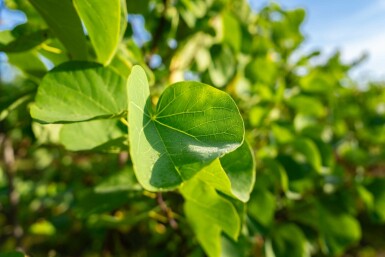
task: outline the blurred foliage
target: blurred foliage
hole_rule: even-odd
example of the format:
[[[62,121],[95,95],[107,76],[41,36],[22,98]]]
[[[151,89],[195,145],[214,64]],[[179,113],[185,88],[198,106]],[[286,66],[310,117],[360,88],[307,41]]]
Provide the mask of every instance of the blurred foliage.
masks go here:
[[[13,250],[22,250],[29,256],[206,256],[265,256],[270,257],[333,256],[382,257],[385,251],[385,91],[383,83],[369,83],[362,89],[347,74],[355,64],[343,64],[338,52],[326,60],[319,58],[320,52],[305,54],[299,49],[304,40],[300,29],[306,13],[303,9],[285,10],[276,4],[267,5],[257,13],[252,11],[245,0],[154,0],[121,2],[129,16],[128,26],[117,18],[113,21],[121,30],[108,31],[120,41],[114,51],[102,54],[103,46],[92,47],[100,38],[97,25],[87,39],[79,30],[70,32],[59,23],[69,15],[56,8],[54,21],[41,14],[41,8],[52,8],[52,1],[5,0],[7,7],[25,12],[28,21],[10,31],[0,31],[0,51],[4,52],[16,75],[11,81],[5,80],[0,83],[0,257],[21,256]],[[188,184],[180,190],[160,194],[146,191],[137,183],[122,131],[110,122],[96,121],[66,125],[42,125],[31,119],[29,109],[42,79],[51,68],[67,61],[81,58],[106,64],[126,79],[133,65],[140,64],[146,71],[151,87],[151,93],[155,102],[167,85],[179,81],[191,79],[207,83],[227,92],[235,99],[245,122],[246,138],[254,152],[257,165],[255,183],[250,199],[246,205],[201,184]],[[227,215],[228,223],[220,219],[213,222],[205,219],[206,212],[217,212],[211,205],[203,211],[190,210],[199,196],[207,194],[207,200],[216,199],[221,210]],[[72,11],[67,24],[80,24],[76,12],[88,13],[84,6],[76,9],[66,0],[62,7]],[[235,237],[233,222],[241,224],[240,235]],[[103,123],[97,130],[90,123]],[[193,226],[201,221],[201,231]],[[109,130],[110,135],[102,134],[103,130]]]

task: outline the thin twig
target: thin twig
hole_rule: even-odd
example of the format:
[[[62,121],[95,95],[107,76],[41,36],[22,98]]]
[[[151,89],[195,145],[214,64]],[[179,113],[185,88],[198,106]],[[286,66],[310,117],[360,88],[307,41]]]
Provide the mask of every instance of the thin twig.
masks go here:
[[[161,209],[164,213],[168,219],[168,221],[172,229],[173,228],[174,230],[178,229],[178,224],[175,219],[172,211],[167,205],[163,198],[162,193],[157,193],[157,201]]]
[[[158,25],[154,33],[150,50],[150,56],[151,56],[157,52],[158,48],[158,44],[161,38],[164,33],[164,31],[166,24],[166,17],[168,6],[168,0],[163,0],[163,8],[160,19],[158,23]]]

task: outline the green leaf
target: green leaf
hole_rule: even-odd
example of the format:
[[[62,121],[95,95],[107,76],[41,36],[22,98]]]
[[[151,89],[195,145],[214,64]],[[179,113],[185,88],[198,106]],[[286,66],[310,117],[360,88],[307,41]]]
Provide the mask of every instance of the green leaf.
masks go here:
[[[43,124],[35,122],[33,122],[32,125],[32,130],[37,140],[38,145],[39,144],[59,144],[59,137],[61,129],[63,125],[61,124]]]
[[[330,74],[326,74],[321,72],[318,70],[314,70],[311,72],[306,76],[302,77],[300,81],[300,85],[303,90],[307,92],[322,93],[327,93],[332,92],[332,90],[334,86],[333,80],[330,76]]]
[[[27,51],[34,48],[38,46],[48,39],[49,35],[49,33],[47,29],[43,29],[43,30],[34,31],[34,32],[24,35],[22,35],[18,37],[14,40],[7,44],[3,46],[0,45],[0,51],[8,53],[20,52]]]
[[[116,172],[113,174],[103,179],[103,181],[97,185],[94,189],[94,192],[98,194],[103,194],[116,192],[129,191],[139,191],[143,189],[140,186],[137,182],[134,175],[133,171],[131,167],[130,167],[128,168],[127,168],[122,171]]]
[[[7,56],[9,60],[9,64],[10,63],[15,66],[23,72],[23,73],[37,77],[43,77],[46,73],[47,72],[47,68],[39,57],[37,52],[35,51],[25,51],[27,52],[8,53]]]
[[[118,43],[124,39],[124,35],[125,35],[128,24],[128,19],[127,4],[126,0],[120,0],[120,19],[119,30],[119,34]],[[118,48],[117,46],[116,48]]]
[[[180,10],[180,15],[182,18],[186,23],[188,27],[192,28],[195,26],[197,19],[204,17],[207,11],[208,7],[208,3],[207,2],[203,0],[192,1],[184,0],[180,0],[182,1],[178,1],[178,5],[177,5],[179,12]]]
[[[251,198],[248,204],[248,212],[251,217],[261,225],[267,228],[271,225],[274,217],[274,213],[276,208],[276,196],[266,189],[262,190],[258,190],[258,189],[252,192]]]
[[[142,197],[142,189],[138,184],[133,174],[132,167],[126,166],[123,170],[114,172],[114,173],[106,177],[92,189],[85,189],[79,192],[76,196],[76,205],[74,208],[75,213],[80,217],[86,218],[94,214],[105,213],[110,212],[128,204],[132,198]],[[141,201],[145,201],[143,198]]]
[[[264,157],[261,161],[265,169],[265,173],[259,174],[259,178],[257,181],[255,188],[259,188],[260,189],[263,187],[267,188],[271,186],[273,186],[277,190],[281,190],[285,192],[285,193],[288,192],[289,188],[289,183],[288,179],[289,179],[284,167],[275,159],[268,158]],[[261,182],[261,175],[262,175],[268,178],[269,182],[264,184],[263,179]]]
[[[283,144],[290,143],[294,138],[294,134],[292,130],[291,131],[289,126],[283,126],[276,124],[272,124],[272,131],[274,135],[274,137],[277,141],[278,143]]]
[[[24,254],[20,252],[13,251],[11,252],[0,253],[0,257],[22,257],[26,256]]]
[[[305,115],[309,115],[318,117],[322,117],[326,114],[325,109],[322,103],[318,98],[301,95],[290,98],[288,101],[288,105],[294,108],[297,112]]]
[[[227,236],[226,235],[222,235],[221,246],[222,246],[221,257],[233,257],[248,256],[248,252],[249,253],[252,246],[247,237],[240,235],[237,241],[236,242]]]
[[[379,179],[374,179],[367,187],[368,191],[371,193],[373,200],[372,206],[369,206],[369,209],[371,212],[374,220],[378,222],[385,222],[385,179],[381,178],[383,179],[377,178]]]
[[[63,125],[60,134],[60,141],[67,149],[72,151],[87,150],[99,150],[118,153],[127,148],[126,141],[126,133],[118,126],[120,121],[113,119],[109,119],[105,120],[97,120]]]
[[[237,196],[244,201],[248,201],[249,197],[254,185],[255,179],[255,163],[254,154],[249,144],[245,141],[239,148],[232,152],[220,158],[221,165],[225,171],[231,182],[233,194]]]
[[[236,61],[230,47],[226,45],[214,45],[210,50],[212,60],[209,67],[209,72],[210,78],[214,85],[218,87],[224,87],[233,76],[235,72],[236,65]]]
[[[96,1],[86,0],[74,0],[74,5],[86,28],[92,44],[98,58],[98,61],[104,64],[109,64],[115,53],[120,40],[121,14],[121,0],[100,0]]]
[[[46,220],[40,220],[35,223],[32,224],[29,228],[29,232],[34,235],[53,236],[56,234],[56,229],[52,223]]]
[[[297,211],[291,211],[293,219],[302,223],[308,225],[315,229],[319,234],[321,249],[325,254],[332,256],[337,256],[342,254],[347,248],[360,240],[361,236],[361,230],[359,222],[350,214],[344,211],[338,210],[338,208],[345,203],[343,202],[337,202],[338,206],[329,200],[325,205],[313,199],[309,202],[299,206]]]
[[[150,0],[146,0],[136,1],[125,0],[127,4],[127,9],[128,13],[133,14],[145,14],[149,9],[149,4]]]
[[[83,30],[81,22],[78,16],[71,0],[63,0],[59,1],[55,0],[30,0],[31,3],[36,9],[43,17],[49,26],[52,31],[59,39],[67,49],[75,60],[87,60],[87,52],[86,39]]]
[[[321,172],[322,163],[321,156],[316,144],[311,140],[310,139],[302,138],[297,138],[293,143],[293,148],[294,146],[295,150],[302,154],[305,158],[306,162],[307,162],[312,165],[312,166],[317,172]]]
[[[129,133],[130,151],[137,178],[144,188],[151,191],[171,189],[179,185],[188,175],[183,173],[180,167],[187,164],[200,163],[207,163],[232,151],[239,147],[243,141],[244,125],[237,106],[228,94],[207,85],[196,82],[182,82],[172,85],[165,90],[161,96],[155,110],[152,108],[147,79],[144,70],[138,66],[134,66],[128,81],[129,117]]]
[[[361,237],[361,231],[359,222],[355,218],[348,214],[334,214],[329,211],[325,208],[319,229],[323,238],[323,242],[326,247],[325,252],[333,256],[340,255],[347,249],[347,247],[359,241]]]
[[[0,112],[0,122],[4,120],[8,115],[14,111],[19,107],[31,101],[33,97],[30,93],[29,95],[20,96],[17,100],[5,108],[3,108],[1,107]],[[1,104],[0,105],[1,106]]]
[[[298,257],[309,256],[306,253],[306,240],[305,236],[298,226],[293,224],[287,223],[286,224],[278,225],[274,227],[271,237],[268,241],[266,245],[267,251],[266,257]]]
[[[16,110],[20,107],[22,108],[32,100],[35,93],[37,89],[37,85],[28,80],[24,82],[19,84],[12,84],[12,86],[8,86],[5,82],[0,87],[1,94],[0,97],[0,121],[4,120],[11,113]]]
[[[221,231],[225,233],[231,238],[235,240],[237,239],[240,229],[240,219],[234,206],[227,200],[221,197],[216,193],[215,189],[202,181],[194,178],[183,184],[180,190],[185,199],[184,210],[188,221],[197,237],[198,240],[209,257],[219,257],[221,253]]]
[[[79,62],[69,62],[59,66],[48,73],[44,78],[38,90],[35,102],[31,109],[31,114],[34,119],[44,123],[61,123],[83,121],[101,118],[108,118],[116,116],[120,116],[127,111],[127,102],[125,84],[125,80],[120,76],[108,68],[105,68],[93,63]]]
[[[216,160],[209,165],[203,168],[197,175],[197,177],[216,189],[230,196],[232,196],[244,202],[248,202],[255,180],[255,164],[252,152],[248,144],[244,142],[241,147],[217,160]]]
[[[269,84],[274,83],[272,82],[276,80],[278,71],[277,65],[272,58],[264,57],[258,57],[254,59],[246,66],[245,72],[245,76],[251,80],[253,82],[257,82]]]
[[[237,19],[229,12],[225,12],[220,16],[222,17],[223,37],[223,41],[227,43],[230,47],[231,46],[234,51],[235,52],[239,52],[241,48],[242,36],[240,25]]]
[[[68,52],[63,45],[58,39],[52,38],[54,39],[49,40],[44,46],[40,47],[37,49],[39,54],[43,57],[49,60],[52,64],[55,67],[63,63],[70,61],[69,55]]]
[[[121,190],[117,191],[105,192],[96,192],[89,190],[81,193],[80,194],[77,200],[77,205],[74,207],[75,213],[81,217],[87,217],[92,214],[108,212],[116,209],[126,204],[130,201],[130,193],[126,191]]]

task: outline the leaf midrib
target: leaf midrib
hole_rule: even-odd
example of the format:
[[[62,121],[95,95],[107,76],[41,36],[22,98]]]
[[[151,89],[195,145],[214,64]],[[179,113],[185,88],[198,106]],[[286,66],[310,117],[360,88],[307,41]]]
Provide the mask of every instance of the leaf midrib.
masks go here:
[[[175,131],[188,136],[193,138],[197,141],[201,143],[205,143],[201,141],[197,138],[197,137],[184,131],[178,129],[164,123],[163,123],[156,119],[153,119],[154,122],[158,123],[158,124],[167,128]],[[156,125],[155,126],[156,128]]]
[[[172,163],[175,169],[180,177],[180,178],[183,182],[183,178],[179,170],[175,164],[173,159],[172,159],[171,155],[168,151],[167,147],[155,123],[153,123],[155,129],[161,142],[162,142],[164,148],[164,152],[168,157]],[[151,119],[150,122],[151,123],[156,120]]]

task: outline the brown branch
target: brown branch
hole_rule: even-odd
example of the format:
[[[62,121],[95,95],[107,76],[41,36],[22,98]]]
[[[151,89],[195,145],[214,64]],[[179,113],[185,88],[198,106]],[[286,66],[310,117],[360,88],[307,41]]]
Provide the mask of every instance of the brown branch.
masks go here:
[[[160,207],[162,211],[166,216],[168,219],[169,224],[174,230],[178,229],[178,224],[175,219],[172,211],[167,205],[163,198],[162,194],[161,193],[157,193],[157,200],[158,204]]]
[[[125,152],[120,152],[118,156],[118,164],[120,168],[126,167],[125,166],[126,164],[129,159],[130,156],[129,156],[128,152],[124,151]]]
[[[159,22],[157,27],[153,35],[152,43],[150,49],[150,53],[149,55],[150,57],[157,52],[158,48],[158,42],[159,42],[161,38],[163,33],[166,26],[166,17],[168,6],[168,0],[163,0],[163,8]]]
[[[103,243],[102,257],[107,257],[114,256],[114,230],[110,229],[106,231],[106,236]]]
[[[15,154],[11,138],[6,137],[3,133],[0,137],[0,145],[2,146],[2,150],[4,165],[4,171],[7,179],[8,187],[8,198],[10,206],[8,214],[8,218],[12,227],[12,236],[16,242],[16,247],[20,250],[22,250],[22,240],[24,232],[20,224],[18,219],[19,207],[19,194],[16,189],[14,180],[16,173]]]

